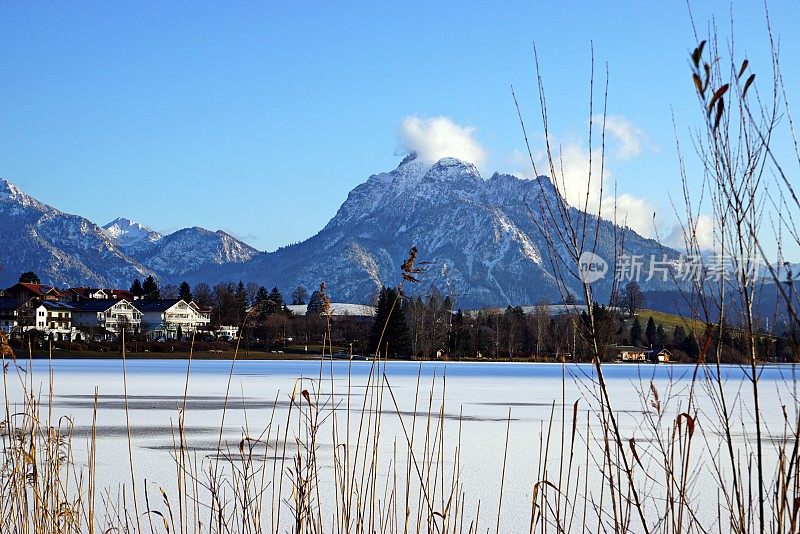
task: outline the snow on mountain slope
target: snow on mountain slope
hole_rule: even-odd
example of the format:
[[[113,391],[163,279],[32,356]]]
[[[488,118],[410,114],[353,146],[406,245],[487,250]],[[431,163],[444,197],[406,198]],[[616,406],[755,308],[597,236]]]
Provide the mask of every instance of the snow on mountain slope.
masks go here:
[[[21,272],[32,270],[38,274],[43,283],[61,286],[79,283],[104,287],[130,282],[133,278],[146,276],[152,272],[122,252],[104,230],[85,218],[75,215],[67,214],[40,202],[27,194],[7,180],[0,179],[0,263],[3,268],[0,272],[0,279],[5,287],[16,281]]]
[[[257,255],[259,251],[222,231],[211,231],[197,226],[180,230],[160,238],[148,247],[131,253],[141,262],[168,279],[176,280],[183,274],[204,269],[206,266],[245,262]]]
[[[43,283],[59,286],[89,285],[103,287],[129,287],[133,279],[153,275],[162,282],[178,283],[184,273],[230,262],[244,262],[255,256],[258,251],[222,231],[214,232],[198,227],[184,229],[165,236],[129,219],[119,218],[101,228],[83,217],[64,213],[35,199],[7,180],[0,180],[0,288],[15,283],[20,273],[31,270],[38,274]]]
[[[162,235],[144,226],[139,223],[123,217],[120,217],[102,227],[106,232],[116,243],[122,249],[129,253],[134,253],[148,249],[162,239]]]
[[[412,154],[404,159],[395,170],[374,175],[352,190],[334,217],[319,233],[305,241],[270,253],[259,254],[246,263],[225,265],[215,270],[196,273],[195,281],[239,280],[253,281],[289,292],[299,284],[313,290],[322,280],[326,282],[333,298],[340,301],[367,302],[380,284],[395,285],[400,281],[399,268],[412,245],[419,249],[419,258],[430,262],[420,284],[406,289],[425,292],[433,285],[455,298],[457,305],[466,307],[531,304],[541,299],[556,301],[561,297],[553,272],[546,240],[533,218],[544,219],[535,213],[546,201],[553,202],[557,194],[548,177],[526,180],[498,173],[485,181],[473,165],[453,158],[444,158],[433,164],[422,163]],[[634,254],[677,254],[659,243],[592,217],[590,224],[599,224],[597,253],[612,258],[615,239],[624,232],[626,250]],[[610,284],[597,283],[599,293],[610,291]],[[569,209],[575,222],[580,219],[578,210]],[[577,294],[579,285],[576,279],[571,281]]]

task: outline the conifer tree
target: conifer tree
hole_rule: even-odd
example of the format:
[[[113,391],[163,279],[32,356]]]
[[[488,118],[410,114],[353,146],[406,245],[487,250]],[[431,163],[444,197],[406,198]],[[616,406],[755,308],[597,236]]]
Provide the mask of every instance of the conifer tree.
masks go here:
[[[142,285],[139,279],[137,277],[133,282],[130,288],[130,292],[136,297],[141,297],[144,292]]]
[[[189,285],[185,280],[179,285],[179,298],[183,299],[187,303],[192,301],[192,294],[191,289]]]
[[[410,333],[402,307],[398,301],[398,294],[396,289],[383,287],[378,298],[377,309],[372,328],[370,344],[371,350],[375,350],[380,345],[379,349],[382,357],[388,356],[396,358],[409,356],[411,348]],[[388,346],[388,355],[386,352]]]
[[[657,337],[656,335],[657,329],[654,321],[652,317],[649,317],[645,331],[645,335],[648,345],[651,346],[655,345],[657,341]]]
[[[635,318],[632,325],[630,329],[630,336],[632,345],[636,345],[640,343],[642,339],[642,328],[639,319]]]
[[[152,275],[149,275],[146,279],[142,287],[143,289],[143,298],[150,300],[156,300],[160,299],[160,292],[158,284]]]

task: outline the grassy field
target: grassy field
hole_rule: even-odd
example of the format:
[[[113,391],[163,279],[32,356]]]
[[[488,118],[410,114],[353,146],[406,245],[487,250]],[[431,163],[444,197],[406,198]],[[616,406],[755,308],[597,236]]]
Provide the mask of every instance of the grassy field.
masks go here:
[[[669,335],[671,334],[676,326],[681,326],[688,331],[693,331],[696,335],[705,331],[705,326],[703,322],[698,320],[653,310],[643,309],[637,315],[644,329],[650,316],[652,317],[656,325],[661,325]]]

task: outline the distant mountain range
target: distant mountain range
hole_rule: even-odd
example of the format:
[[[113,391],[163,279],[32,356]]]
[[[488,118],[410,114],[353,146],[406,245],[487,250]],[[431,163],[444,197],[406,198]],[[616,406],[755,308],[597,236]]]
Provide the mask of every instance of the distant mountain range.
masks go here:
[[[33,270],[44,283],[61,287],[83,285],[128,288],[134,279],[153,275],[163,282],[177,282],[183,274],[223,263],[247,261],[258,254],[257,250],[221,231],[214,232],[198,227],[184,229],[164,236],[128,219],[119,218],[102,228],[81,216],[64,213],[33,198],[7,180],[0,179],[0,284],[4,287],[16,281],[21,272]]]
[[[473,165],[450,157],[428,164],[410,154],[392,171],[374,175],[352,190],[332,220],[318,233],[305,241],[270,252],[261,252],[224,232],[192,227],[164,235],[123,217],[100,227],[83,217],[67,214],[34,199],[6,180],[0,180],[0,282],[9,286],[22,271],[34,270],[45,283],[59,286],[86,285],[128,287],[133,279],[153,274],[163,283],[191,282],[252,281],[269,287],[276,286],[286,294],[300,284],[312,290],[323,280],[336,301],[366,302],[381,284],[392,285],[399,283],[399,268],[412,246],[418,247],[420,259],[429,262],[416,291],[425,292],[433,285],[453,297],[461,307],[497,306],[534,303],[544,298],[555,302],[560,297],[550,261],[551,253],[537,223],[544,219],[535,211],[558,194],[547,177],[526,180],[497,172],[485,181]],[[626,253],[677,257],[677,252],[610,222],[591,218],[592,235],[597,224],[597,254],[610,259],[623,234]],[[610,279],[595,285],[601,297],[610,291]],[[583,218],[578,210],[569,208],[569,215],[575,222]],[[577,295],[579,280],[567,277]],[[666,289],[653,282],[648,289]]]

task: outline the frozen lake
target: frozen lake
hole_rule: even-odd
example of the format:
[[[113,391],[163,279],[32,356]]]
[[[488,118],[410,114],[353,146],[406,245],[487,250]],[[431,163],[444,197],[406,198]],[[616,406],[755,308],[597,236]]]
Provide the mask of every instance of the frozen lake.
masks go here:
[[[380,373],[371,362],[269,361],[192,361],[187,383],[187,360],[128,360],[127,388],[135,478],[151,492],[162,486],[170,496],[175,492],[174,432],[187,389],[185,431],[188,453],[199,466],[212,461],[220,448],[227,454],[237,450],[244,435],[267,442],[266,463],[291,462],[306,431],[297,411],[286,427],[291,392],[300,403],[305,389],[321,415],[316,446],[320,464],[320,480],[332,483],[334,455],[333,436],[335,422],[340,443],[349,423],[351,440],[356,440],[362,411],[371,412],[382,406],[376,477],[382,482],[377,499],[385,504],[393,498],[387,482],[406,478],[406,450],[408,437],[415,431],[414,452],[420,460],[411,479],[433,476],[424,472],[425,457],[438,457],[448,481],[435,498],[448,494],[451,473],[458,464],[467,517],[475,517],[479,501],[481,528],[495,530],[508,427],[508,439],[500,532],[528,532],[533,484],[545,476],[539,466],[547,448],[548,478],[555,483],[568,450],[575,400],[579,434],[574,446],[573,488],[589,473],[586,486],[596,502],[600,497],[600,417],[594,368],[587,364],[395,362],[380,365]],[[97,413],[97,485],[113,492],[130,481],[122,364],[120,360],[36,360],[6,374],[8,397],[13,409],[22,402],[21,379],[39,397],[47,416],[50,365],[54,374],[51,425],[64,415],[72,418],[75,460],[85,465],[92,424],[95,387],[100,392]],[[708,457],[718,454],[719,429],[704,369],[693,366],[607,364],[605,377],[624,441],[633,437],[640,448],[641,473],[659,470],[658,455],[644,453],[659,433],[652,430],[653,392],[658,392],[666,432],[680,412],[697,413],[696,472],[693,495],[716,511],[716,488]],[[765,432],[776,438],[784,431],[784,409],[797,421],[796,369],[792,366],[764,367],[760,379]],[[752,416],[751,388],[744,369],[726,365],[721,369],[736,430],[733,440],[738,448],[748,442]],[[333,520],[331,506],[322,504],[323,524]],[[688,406],[693,375],[700,379],[694,383],[694,406]],[[659,514],[656,500],[645,505],[649,514]],[[657,493],[655,482],[643,481],[641,486]],[[704,522],[712,531],[716,520],[713,513]],[[430,427],[430,444],[421,438]],[[455,454],[460,439],[459,462]]]

